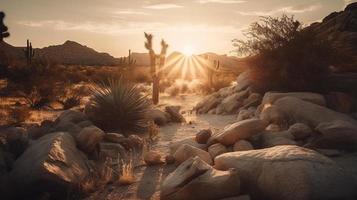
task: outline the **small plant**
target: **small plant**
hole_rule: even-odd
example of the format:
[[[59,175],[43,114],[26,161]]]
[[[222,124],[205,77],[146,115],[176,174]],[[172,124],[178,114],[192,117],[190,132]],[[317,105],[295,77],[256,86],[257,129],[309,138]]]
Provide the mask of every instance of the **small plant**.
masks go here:
[[[123,185],[129,185],[135,182],[136,180],[134,173],[133,161],[131,158],[128,162],[124,162],[123,159],[120,165],[119,164],[120,169],[119,169],[121,172],[121,176],[120,174],[119,178],[118,182]]]
[[[91,90],[92,92],[92,97],[85,111],[89,118],[99,127],[107,131],[119,131],[123,133],[143,133],[147,131],[147,124],[148,120],[146,114],[150,106],[150,104],[146,96],[143,96],[136,85],[132,84],[121,78],[117,79],[109,79],[93,86]]]

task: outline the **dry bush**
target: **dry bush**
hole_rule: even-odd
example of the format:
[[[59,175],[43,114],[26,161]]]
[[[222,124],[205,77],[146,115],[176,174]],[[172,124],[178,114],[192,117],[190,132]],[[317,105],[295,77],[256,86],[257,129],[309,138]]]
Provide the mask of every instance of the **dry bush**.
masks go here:
[[[129,185],[134,183],[135,181],[136,183],[136,178],[134,172],[133,160],[131,158],[128,162],[124,162],[123,159],[121,163],[119,166],[121,173],[118,180],[118,183],[122,185]]]
[[[248,61],[251,66],[251,77],[257,90],[264,92],[269,90],[298,91],[319,91],[323,90],[323,84],[328,72],[328,67],[337,61],[336,54],[330,43],[317,37],[313,32],[302,28],[301,23],[290,17],[284,15],[280,18],[266,17],[262,17],[260,21],[252,24],[246,33],[247,41],[237,40],[233,41],[239,55],[250,55]]]

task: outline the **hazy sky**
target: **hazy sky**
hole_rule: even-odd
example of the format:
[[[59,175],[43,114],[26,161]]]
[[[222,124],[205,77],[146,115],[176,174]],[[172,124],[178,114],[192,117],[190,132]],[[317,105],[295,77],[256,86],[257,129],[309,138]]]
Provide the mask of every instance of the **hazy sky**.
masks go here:
[[[126,55],[129,48],[136,52],[146,52],[144,48],[144,31],[153,33],[157,49],[160,38],[165,38],[170,45],[170,51],[181,50],[190,45],[197,53],[210,51],[223,54],[227,54],[232,50],[231,39],[242,37],[242,31],[252,22],[257,20],[258,16],[269,15],[279,16],[283,13],[293,15],[299,20],[306,24],[320,20],[331,12],[342,10],[348,2],[357,2],[353,0],[0,0],[0,10],[5,11],[7,15],[5,22],[12,36],[5,41],[16,46],[24,46],[28,37],[35,47],[42,47],[54,44],[60,44],[67,40],[73,40],[102,52],[107,52],[115,56]]]

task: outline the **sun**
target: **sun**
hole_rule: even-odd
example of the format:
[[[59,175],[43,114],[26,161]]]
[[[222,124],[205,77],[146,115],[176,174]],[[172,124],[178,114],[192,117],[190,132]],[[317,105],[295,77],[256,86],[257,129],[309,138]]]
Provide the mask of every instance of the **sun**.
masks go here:
[[[182,51],[183,54],[187,57],[191,57],[194,53],[194,48],[191,46],[185,46]]]

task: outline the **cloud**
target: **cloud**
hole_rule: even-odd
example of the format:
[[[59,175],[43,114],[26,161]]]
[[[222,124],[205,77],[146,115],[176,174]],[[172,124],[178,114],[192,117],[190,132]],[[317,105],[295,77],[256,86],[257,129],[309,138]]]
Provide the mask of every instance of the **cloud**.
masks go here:
[[[298,8],[292,6],[284,7],[275,10],[265,11],[247,11],[249,12],[243,11],[238,11],[237,13],[244,16],[272,16],[281,13],[297,14],[302,13],[314,11],[320,8],[322,6],[318,5],[314,5],[306,7]]]
[[[242,29],[236,26],[228,25],[221,25],[197,24],[178,24],[174,26],[167,24],[159,22],[142,22],[112,23],[108,23],[88,22],[80,23],[68,22],[60,20],[46,20],[42,21],[20,21],[16,23],[25,26],[34,28],[38,28],[51,29],[59,31],[83,31],[93,33],[110,35],[127,34],[135,34],[145,32],[166,32],[170,33],[174,32],[187,33],[198,33],[196,32],[205,33],[238,33]]]
[[[115,14],[122,15],[150,15],[150,13],[142,12],[142,11],[126,10],[122,10],[114,12]]]
[[[197,0],[197,2],[202,4],[211,3],[229,4],[236,4],[241,3],[245,3],[248,1],[240,0]]]
[[[144,7],[144,8],[151,9],[161,10],[168,9],[178,8],[182,8],[183,6],[176,4],[166,3],[162,3],[164,4],[156,4],[145,6]]]

